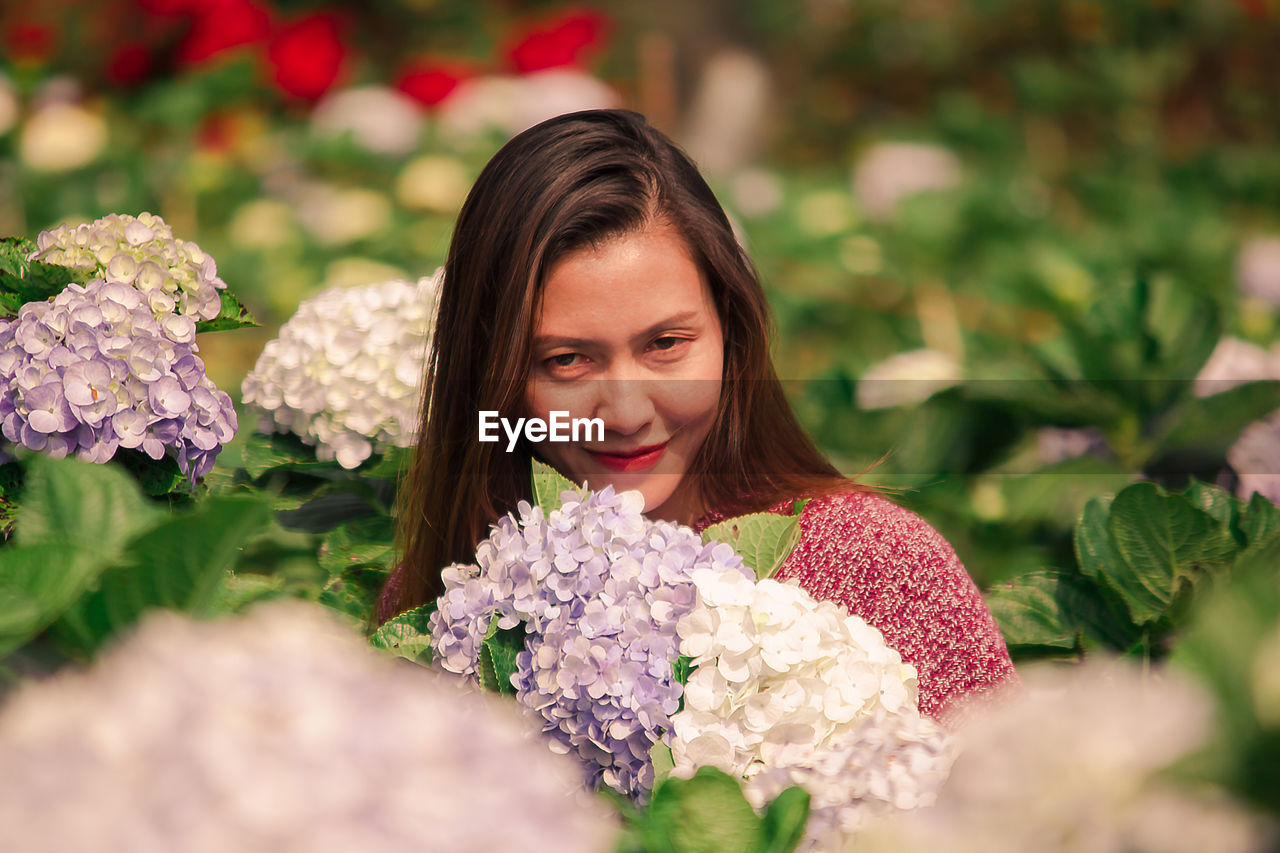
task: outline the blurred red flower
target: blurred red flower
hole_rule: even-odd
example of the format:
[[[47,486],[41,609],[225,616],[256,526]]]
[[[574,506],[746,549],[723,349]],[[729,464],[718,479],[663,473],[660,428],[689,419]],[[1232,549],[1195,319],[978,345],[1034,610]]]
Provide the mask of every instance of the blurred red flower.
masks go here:
[[[228,50],[265,41],[270,33],[271,23],[269,9],[253,0],[198,0],[187,4],[187,11],[194,13],[191,29],[178,47],[177,56],[180,63],[186,65],[199,65]]]
[[[127,43],[119,46],[113,50],[107,62],[106,73],[109,80],[118,85],[130,85],[143,80],[151,69],[151,59],[146,47],[139,43]]]
[[[586,61],[588,55],[602,47],[610,27],[610,20],[603,14],[590,8],[567,12],[547,20],[523,33],[507,51],[508,62],[517,72],[526,73],[558,67],[579,65]]]
[[[462,81],[473,75],[473,70],[461,64],[422,59],[409,62],[401,68],[394,85],[396,89],[426,106],[436,106],[445,100]]]
[[[271,70],[272,79],[279,90],[294,97],[309,100],[316,100],[332,87],[339,77],[347,52],[341,38],[342,22],[334,12],[322,12],[306,16],[276,31],[267,47],[266,58]]]
[[[4,33],[4,42],[11,60],[21,63],[39,63],[47,60],[53,51],[54,29],[42,24],[31,22],[19,22],[10,26]]]

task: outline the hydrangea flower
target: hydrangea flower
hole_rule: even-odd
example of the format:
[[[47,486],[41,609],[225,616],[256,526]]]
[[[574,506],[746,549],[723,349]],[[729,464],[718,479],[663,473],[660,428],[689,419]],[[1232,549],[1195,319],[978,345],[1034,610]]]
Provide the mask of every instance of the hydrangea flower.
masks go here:
[[[526,624],[526,641],[511,679],[520,703],[542,715],[546,729],[564,751],[575,753],[587,765],[592,783],[603,783],[625,794],[641,797],[653,786],[654,774],[649,754],[679,707],[682,689],[672,670],[680,654],[676,623],[695,606],[696,591],[691,579],[696,572],[750,577],[739,555],[723,543],[704,544],[691,528],[642,517],[643,497],[637,492],[615,493],[610,485],[598,492],[563,492],[564,504],[545,516],[541,508],[521,502],[519,522],[510,514],[499,521],[477,549],[477,565],[453,565],[443,572],[445,589],[431,618],[432,645],[440,666],[449,671],[475,678],[482,642],[494,619],[503,630]]]
[[[40,233],[32,260],[88,270],[108,281],[132,286],[138,290],[166,333],[179,343],[191,343],[195,338],[195,321],[216,319],[221,310],[220,290],[227,285],[218,277],[215,261],[194,243],[174,237],[171,227],[159,217],[149,213],[143,213],[136,217],[117,213],[79,226],[64,225]]]
[[[397,280],[357,287],[332,287],[301,303],[296,313],[281,329],[278,337],[269,342],[242,386],[243,404],[260,415],[259,430],[291,432],[316,449],[317,457],[325,461],[336,459],[344,468],[355,468],[373,453],[391,446],[411,447],[418,429],[420,388],[441,274],[415,282]]]
[[[1132,663],[1096,659],[1079,666],[1029,667],[1021,671],[1025,688],[972,715],[958,734],[965,745],[933,807],[887,817],[860,835],[857,849],[863,853],[986,853],[1129,851],[1133,853],[1190,853],[1207,850],[1247,853],[1274,849],[1274,825],[1225,798],[1211,787],[1182,786],[1159,771],[1201,746],[1211,731],[1212,703],[1202,688],[1170,668],[1145,674]]]
[[[682,653],[692,658],[693,670],[686,685],[684,709],[672,717],[671,747],[677,774],[690,775],[697,766],[711,765],[747,781],[745,791],[753,806],[762,808],[788,785],[799,784],[811,793],[812,817],[806,834],[810,845],[827,846],[859,828],[868,815],[929,804],[946,776],[952,752],[945,731],[917,711],[917,671],[888,646],[879,631],[831,602],[816,600],[796,584],[697,570],[691,577],[698,593],[696,606],[677,623]]]
[[[220,448],[234,436],[238,423],[232,400],[209,380],[194,341],[175,340],[169,320],[192,321],[171,313],[157,320],[141,291],[121,282],[93,279],[84,285],[72,284],[51,301],[27,303],[15,319],[0,323],[0,432],[7,441],[60,458],[74,452],[82,459],[102,463],[112,458],[119,448],[137,449],[156,460],[171,452],[182,471],[193,481],[210,471]]]
[[[457,853],[515,850],[595,853],[615,849],[617,826],[607,807],[583,788],[575,763],[551,752],[532,723],[511,706],[430,671],[394,665],[321,609],[298,601],[261,605],[244,618],[197,622],[171,614],[155,614],[124,644],[100,658],[93,668],[26,685],[0,711],[0,813],[8,848],[31,852],[89,850],[111,853],[146,850],[345,853],[358,850],[446,850]]]

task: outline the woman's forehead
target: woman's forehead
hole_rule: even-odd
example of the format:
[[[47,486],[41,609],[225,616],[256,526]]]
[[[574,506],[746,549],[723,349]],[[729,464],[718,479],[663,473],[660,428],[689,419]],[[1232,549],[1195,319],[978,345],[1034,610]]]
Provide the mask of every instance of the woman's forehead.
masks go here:
[[[653,225],[639,231],[628,233],[570,253],[553,265],[545,283],[535,334],[538,338],[582,338],[617,335],[625,331],[633,332],[677,317],[684,322],[696,322],[715,312],[709,289],[682,236],[668,225]]]

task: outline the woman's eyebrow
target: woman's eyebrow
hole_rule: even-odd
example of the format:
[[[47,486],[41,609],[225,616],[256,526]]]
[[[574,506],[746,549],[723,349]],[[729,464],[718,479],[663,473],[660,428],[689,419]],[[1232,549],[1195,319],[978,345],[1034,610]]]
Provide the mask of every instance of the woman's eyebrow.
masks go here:
[[[655,323],[635,336],[635,340],[649,337],[664,329],[689,323],[698,319],[700,311],[689,310],[674,314]],[[563,347],[581,348],[593,345],[598,342],[589,339],[566,336],[550,335],[552,336],[535,336],[533,340],[534,347],[539,348]]]

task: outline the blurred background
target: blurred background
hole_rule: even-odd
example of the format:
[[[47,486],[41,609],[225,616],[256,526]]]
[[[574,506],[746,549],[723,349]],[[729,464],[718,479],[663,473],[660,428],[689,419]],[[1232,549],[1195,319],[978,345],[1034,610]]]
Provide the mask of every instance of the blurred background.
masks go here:
[[[941,530],[983,588],[1047,567],[1072,565],[1072,527],[1087,499],[1144,478],[1182,489],[1193,475],[1246,497],[1257,489],[1277,498],[1280,394],[1280,144],[1280,2],[1273,0],[790,0],[566,4],[559,2],[224,0],[6,1],[0,19],[0,234],[21,234],[113,213],[154,212],[218,259],[220,274],[263,325],[201,338],[211,378],[238,400],[241,381],[300,301],[326,287],[430,275],[443,260],[455,215],[478,170],[507,138],[539,120],[573,109],[622,105],[642,112],[691,152],[718,193],[760,270],[776,314],[776,361],[803,422],[842,469],[889,488]]]

